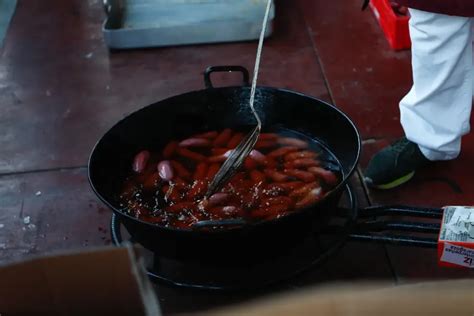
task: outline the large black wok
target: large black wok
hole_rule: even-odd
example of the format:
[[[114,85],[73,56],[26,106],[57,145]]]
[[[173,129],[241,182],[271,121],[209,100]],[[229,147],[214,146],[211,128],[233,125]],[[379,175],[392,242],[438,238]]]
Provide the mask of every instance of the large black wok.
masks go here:
[[[159,149],[172,139],[180,139],[199,132],[228,127],[237,127],[253,125],[254,119],[248,107],[249,91],[247,70],[237,66],[228,67],[210,67],[205,73],[206,89],[178,95],[142,108],[121,120],[106,133],[97,143],[90,157],[89,166],[89,179],[93,189],[100,199],[112,209],[135,240],[147,248],[163,256],[201,260],[252,260],[259,256],[267,256],[285,251],[300,241],[309,232],[317,230],[331,213],[338,203],[347,181],[354,171],[358,162],[361,148],[359,134],[354,124],[343,112],[331,105],[317,99],[290,90],[262,87],[257,88],[255,106],[265,126],[279,125],[302,132],[319,142],[336,156],[342,168],[343,180],[334,191],[318,204],[285,217],[278,219],[215,231],[191,230],[182,230],[162,227],[142,221],[125,214],[121,211],[117,197],[123,180],[130,169],[133,156],[142,149]],[[236,87],[214,88],[211,83],[210,74],[216,71],[240,71],[244,78],[244,86]]]

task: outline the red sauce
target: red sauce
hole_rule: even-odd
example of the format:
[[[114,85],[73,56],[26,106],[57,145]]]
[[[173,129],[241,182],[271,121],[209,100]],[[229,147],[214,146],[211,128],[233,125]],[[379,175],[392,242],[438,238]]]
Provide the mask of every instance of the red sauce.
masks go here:
[[[142,220],[164,226],[178,228],[188,228],[198,221],[227,219],[244,217],[254,220],[267,220],[280,217],[316,203],[320,200],[340,182],[339,172],[329,170],[325,165],[321,146],[315,149],[310,140],[296,134],[262,133],[254,149],[241,168],[222,189],[207,200],[202,199],[210,182],[228,156],[231,150],[237,146],[243,137],[243,133],[229,129],[218,131],[211,131],[168,143],[161,151],[153,152],[146,150],[137,153],[130,165],[131,175],[125,180],[120,197],[121,205],[131,215]]]

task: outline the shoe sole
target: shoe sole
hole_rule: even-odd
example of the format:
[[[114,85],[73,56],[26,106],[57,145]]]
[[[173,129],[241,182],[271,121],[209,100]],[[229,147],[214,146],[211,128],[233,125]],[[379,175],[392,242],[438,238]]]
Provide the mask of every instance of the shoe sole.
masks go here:
[[[412,179],[415,173],[415,171],[412,172],[391,182],[386,184],[382,184],[378,185],[372,184],[370,186],[377,189],[385,190],[392,189],[401,185],[407,182],[411,179]]]

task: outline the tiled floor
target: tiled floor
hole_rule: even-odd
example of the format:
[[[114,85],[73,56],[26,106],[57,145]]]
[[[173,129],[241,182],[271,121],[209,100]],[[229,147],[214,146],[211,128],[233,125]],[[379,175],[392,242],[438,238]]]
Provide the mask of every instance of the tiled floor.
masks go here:
[[[352,118],[362,134],[363,142],[363,154],[360,166],[363,171],[373,153],[404,134],[399,122],[398,101],[409,91],[411,84],[410,51],[396,52],[391,51],[375,19],[370,11],[360,12],[360,1],[336,1],[328,2],[299,0],[299,4],[316,49],[322,63],[324,74],[328,81],[335,104],[346,112]],[[368,194],[371,204],[380,205],[401,204],[440,207],[446,205],[472,205],[474,194],[474,182],[470,181],[470,175],[474,174],[474,166],[471,162],[474,156],[474,133],[464,137],[462,154],[457,160],[448,162],[439,162],[416,175],[413,181],[397,189],[385,192],[369,190]],[[387,247],[390,260],[398,277],[403,278],[465,275],[457,272],[443,270],[436,267],[435,251],[395,247]]]
[[[109,127],[126,114],[166,97],[203,88],[202,72],[209,65],[240,64],[252,70],[256,42],[178,47],[109,53],[102,40],[101,25],[104,18],[101,1],[52,1],[46,6],[37,1],[22,0],[19,4],[5,41],[0,64],[0,202],[0,261],[4,262],[58,250],[86,248],[110,243],[108,227],[111,212],[101,204],[90,190],[86,175],[87,159],[94,144]],[[360,12],[360,1],[298,1],[277,1],[277,24],[274,36],[266,42],[260,76],[261,84],[299,91],[336,104],[352,118],[360,130],[365,141],[361,169],[365,167],[370,156],[376,149],[402,134],[398,119],[398,101],[410,87],[410,52],[391,52],[371,12]],[[386,246],[351,242],[321,268],[303,275],[285,286],[290,288],[337,280],[385,279],[389,281],[473,276],[471,272],[437,268],[435,250]],[[448,204],[472,204],[474,184],[469,178],[474,172],[471,162],[474,155],[474,138],[472,134],[466,137],[461,157],[456,161],[437,164],[417,175],[414,181],[396,190],[388,192],[365,191],[357,178],[353,178],[362,205],[403,203],[432,206]],[[158,290],[165,312],[187,311],[245,299],[239,296],[191,292],[159,285]],[[222,85],[234,83],[238,79],[219,76],[214,79]]]

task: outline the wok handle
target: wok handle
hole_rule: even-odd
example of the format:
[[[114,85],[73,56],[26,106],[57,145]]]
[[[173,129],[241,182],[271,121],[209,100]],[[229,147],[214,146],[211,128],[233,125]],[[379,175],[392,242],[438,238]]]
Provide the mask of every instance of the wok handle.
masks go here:
[[[371,206],[359,210],[358,218],[368,218],[378,216],[408,216],[424,218],[428,218],[441,219],[443,215],[443,208],[436,208],[420,207],[401,205],[392,205],[388,206]]]
[[[379,242],[381,243],[402,246],[422,247],[429,248],[437,248],[438,243],[437,239],[433,238],[413,237],[408,236],[390,235],[379,235],[363,233],[353,233],[349,235],[350,240],[357,241]]]
[[[111,240],[113,244],[118,246],[122,244],[123,240],[120,227],[120,221],[117,215],[113,213],[111,219],[110,224]],[[130,239],[129,241],[134,244],[134,241]]]
[[[377,206],[367,207],[359,210],[358,220],[353,231],[350,235],[350,240],[362,241],[379,242],[397,245],[422,247],[437,248],[438,238],[440,227],[440,223],[425,222],[419,219],[427,219],[434,220],[441,219],[443,215],[443,208],[434,208],[407,206],[401,205],[393,205],[391,206]],[[394,231],[409,233],[417,233],[414,236],[390,233]],[[380,219],[377,217],[384,217],[387,216],[391,219]],[[401,216],[402,220],[395,220],[393,219]]]
[[[243,77],[243,86],[248,86],[250,85],[249,78],[249,73],[247,69],[245,67],[241,66],[210,66],[205,70],[204,75],[204,81],[205,87],[209,89],[214,88],[214,87],[211,80],[211,74],[214,72],[241,72]]]
[[[194,229],[207,228],[211,228],[217,226],[242,226],[248,223],[247,222],[246,220],[242,218],[235,218],[237,219],[217,220],[208,220],[200,221],[196,223],[191,227]]]

